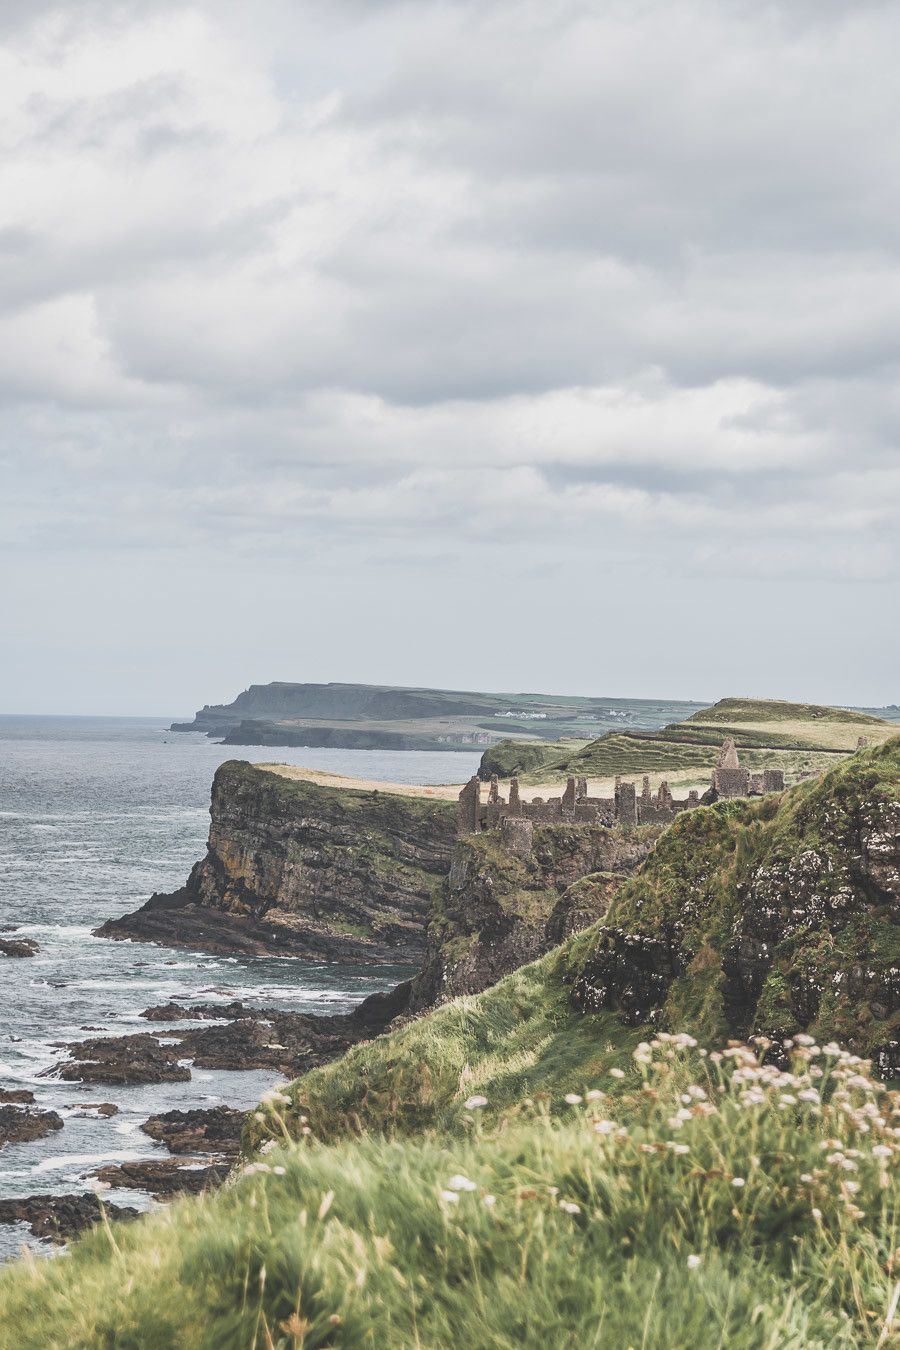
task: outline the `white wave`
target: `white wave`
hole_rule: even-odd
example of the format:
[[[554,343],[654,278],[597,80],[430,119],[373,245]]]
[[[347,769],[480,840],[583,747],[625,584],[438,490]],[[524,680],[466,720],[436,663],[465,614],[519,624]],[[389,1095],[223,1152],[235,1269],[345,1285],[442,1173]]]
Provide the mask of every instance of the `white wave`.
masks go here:
[[[96,1154],[71,1154],[59,1155],[43,1159],[30,1170],[32,1175],[53,1171],[57,1171],[69,1166],[82,1166],[110,1162],[122,1162],[139,1160],[145,1154],[132,1150],[127,1151],[107,1152]]]
[[[91,937],[91,927],[84,925],[70,925],[43,923],[26,923],[18,925],[16,931],[20,933],[31,934],[47,934],[65,936]]]

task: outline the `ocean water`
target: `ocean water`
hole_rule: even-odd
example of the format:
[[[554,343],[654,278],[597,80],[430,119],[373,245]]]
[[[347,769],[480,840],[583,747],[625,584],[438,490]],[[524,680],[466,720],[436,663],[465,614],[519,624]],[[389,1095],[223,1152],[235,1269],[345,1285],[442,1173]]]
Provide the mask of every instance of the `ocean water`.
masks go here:
[[[372,991],[387,988],[411,974],[407,966],[344,966],[269,957],[216,957],[197,952],[94,938],[90,931],[107,918],[133,910],[152,893],[177,888],[206,846],[210,786],[216,766],[227,758],[295,763],[360,777],[418,783],[463,781],[476,770],[479,754],[222,747],[199,735],[167,732],[168,719],[0,717],[0,928],[6,936],[28,936],[40,943],[40,954],[30,959],[0,958],[0,1086],[31,1088],[39,1105],[56,1110],[65,1120],[64,1128],[39,1141],[0,1148],[0,1198],[41,1193],[72,1193],[90,1188],[89,1173],[106,1162],[171,1155],[140,1132],[140,1122],[159,1110],[217,1105],[252,1106],[271,1082],[271,1073],[193,1070],[190,1083],[118,1088],[64,1083],[43,1074],[61,1059],[60,1043],[102,1033],[125,1034],[148,1029],[140,1011],[167,1000],[231,1001],[302,1011],[342,1012]],[[0,1226],[0,1261],[33,1244],[24,1226]],[[108,1119],[80,1115],[87,1103],[115,1101],[120,1113]],[[110,1197],[121,1203],[148,1207],[150,1198],[122,1190]]]

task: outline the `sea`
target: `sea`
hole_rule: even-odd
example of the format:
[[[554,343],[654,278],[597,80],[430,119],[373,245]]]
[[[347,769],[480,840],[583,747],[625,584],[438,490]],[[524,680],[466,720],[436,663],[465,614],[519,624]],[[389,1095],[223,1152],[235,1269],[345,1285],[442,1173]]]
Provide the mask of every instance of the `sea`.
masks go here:
[[[222,746],[197,733],[172,733],[166,718],[30,717],[0,716],[0,936],[34,938],[40,950],[34,958],[0,958],[0,1088],[30,1088],[39,1106],[57,1111],[65,1126],[41,1140],[0,1147],[0,1199],[39,1194],[72,1194],[93,1188],[92,1172],[107,1163],[171,1155],[139,1130],[146,1117],[163,1110],[230,1105],[248,1109],[272,1083],[271,1073],[192,1070],[191,1082],[117,1088],[66,1083],[52,1076],[67,1043],[101,1033],[120,1035],[147,1030],[141,1011],[161,1002],[242,1000],[254,1006],[308,1012],[342,1012],[373,991],[389,988],[412,973],[408,966],[331,964],[268,956],[221,956],[93,937],[92,930],[106,919],[134,910],[153,892],[175,890],[205,851],[211,783],[216,767],[226,759],[291,763],[361,778],[422,784],[465,781],[478,767],[478,752],[411,752]],[[21,1225],[0,1225],[0,1260],[8,1260],[27,1246],[47,1252]],[[139,1192],[116,1191],[115,1202],[148,1209],[154,1202]],[[117,1115],[100,1119],[85,1107],[111,1101],[119,1107]]]

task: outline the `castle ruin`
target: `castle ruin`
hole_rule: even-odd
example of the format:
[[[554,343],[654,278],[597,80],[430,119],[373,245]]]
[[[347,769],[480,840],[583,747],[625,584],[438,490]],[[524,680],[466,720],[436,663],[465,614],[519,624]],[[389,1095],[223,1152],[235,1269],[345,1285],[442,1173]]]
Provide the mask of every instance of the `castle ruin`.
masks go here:
[[[530,854],[534,824],[558,823],[635,826],[649,824],[669,824],[680,812],[717,801],[784,790],[784,778],[781,769],[768,769],[756,774],[741,766],[733,738],[727,738],[723,744],[707,791],[701,796],[692,789],[684,799],[675,799],[666,781],[652,794],[648,776],[643,777],[640,793],[634,782],[624,782],[616,776],[613,797],[589,796],[585,777],[569,777],[562,796],[545,799],[538,797],[526,802],[521,796],[518,777],[511,778],[508,799],[501,796],[497,775],[491,777],[486,803],[482,801],[482,782],[476,774],[459,792],[458,827],[461,835],[499,827],[505,845],[515,854]]]

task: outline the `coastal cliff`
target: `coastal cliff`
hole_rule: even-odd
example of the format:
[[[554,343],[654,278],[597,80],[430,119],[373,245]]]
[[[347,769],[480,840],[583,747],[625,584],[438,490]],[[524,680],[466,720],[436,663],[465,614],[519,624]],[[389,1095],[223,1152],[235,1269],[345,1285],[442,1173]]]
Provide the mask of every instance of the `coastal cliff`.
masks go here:
[[[212,789],[210,833],[206,856],[194,866],[184,887],[169,895],[155,895],[136,913],[104,923],[97,935],[193,946],[214,951],[271,952],[335,960],[417,962],[423,958],[426,920],[448,870],[455,833],[455,809],[449,802],[368,791],[328,787],[290,778],[233,760],[218,768]]]
[[[622,881],[643,861],[661,831],[657,826],[631,829],[553,824],[535,829],[532,850],[525,858],[506,848],[494,831],[465,837],[455,843],[448,880],[438,895],[427,930],[427,949],[422,972],[412,983],[409,1011],[418,1012],[461,995],[478,993],[555,946],[571,934],[603,918]]]

